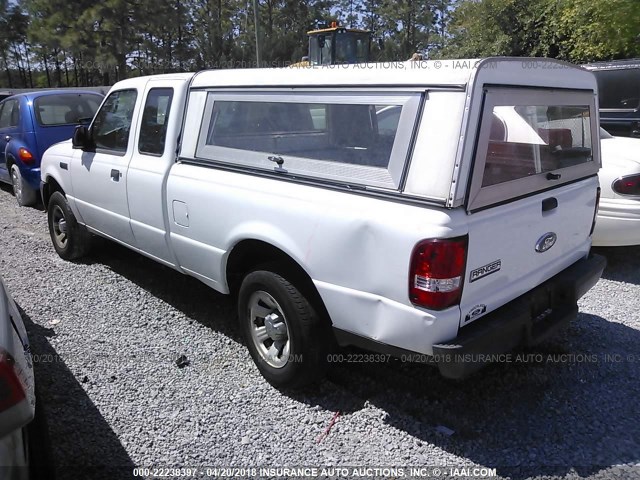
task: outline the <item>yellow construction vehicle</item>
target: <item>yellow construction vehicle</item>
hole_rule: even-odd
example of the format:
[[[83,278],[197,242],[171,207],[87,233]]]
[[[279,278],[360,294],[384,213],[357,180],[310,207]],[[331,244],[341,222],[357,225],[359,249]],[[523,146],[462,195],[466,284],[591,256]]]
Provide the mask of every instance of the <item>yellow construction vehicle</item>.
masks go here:
[[[297,63],[291,66],[298,67],[321,65],[364,63],[369,61],[371,32],[367,30],[347,28],[340,26],[334,21],[329,27],[314,30],[307,32],[309,39],[309,52],[308,57],[303,57],[301,62]]]

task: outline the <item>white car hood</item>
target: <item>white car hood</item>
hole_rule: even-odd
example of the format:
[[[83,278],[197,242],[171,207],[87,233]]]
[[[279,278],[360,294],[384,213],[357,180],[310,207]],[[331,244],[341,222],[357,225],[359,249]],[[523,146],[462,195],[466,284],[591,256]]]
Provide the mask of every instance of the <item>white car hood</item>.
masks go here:
[[[601,138],[601,153],[603,168],[612,167],[629,167],[638,168],[640,165],[640,139],[621,137],[615,137],[611,138]]]

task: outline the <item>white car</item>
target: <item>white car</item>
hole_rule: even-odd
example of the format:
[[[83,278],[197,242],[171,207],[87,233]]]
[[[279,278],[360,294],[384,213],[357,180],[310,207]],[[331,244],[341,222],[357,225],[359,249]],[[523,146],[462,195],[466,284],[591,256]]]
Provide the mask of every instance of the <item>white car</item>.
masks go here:
[[[601,189],[601,195],[596,225],[593,237],[593,246],[623,246],[640,244],[640,139],[621,137],[614,137],[604,130],[600,128],[602,168],[599,173]]]
[[[7,292],[0,278],[0,471],[4,480],[31,478],[29,470],[29,461],[32,451],[29,447],[27,427],[35,417],[35,397],[33,365],[26,331],[19,311],[15,303]]]

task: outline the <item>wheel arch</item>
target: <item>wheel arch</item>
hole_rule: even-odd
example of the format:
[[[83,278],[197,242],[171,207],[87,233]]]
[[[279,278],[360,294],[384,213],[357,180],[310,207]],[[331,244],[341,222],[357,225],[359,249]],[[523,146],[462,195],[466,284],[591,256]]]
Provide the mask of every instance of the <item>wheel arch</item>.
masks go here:
[[[323,301],[310,275],[292,255],[264,240],[252,239],[243,239],[234,245],[228,255],[225,268],[225,277],[231,294],[236,296],[245,275],[261,266],[275,267],[276,273],[289,278],[313,304],[321,315],[331,324],[331,320]]]
[[[5,161],[7,169],[10,172],[13,165],[16,164],[20,167],[20,165],[17,161],[14,155],[9,150],[8,145],[7,148],[5,152]]]
[[[50,174],[45,175],[45,180],[42,185],[42,198],[43,204],[46,210],[50,198],[53,193],[57,191],[66,196],[65,192],[59,181],[55,177]]]
[[[5,162],[8,169],[10,169],[13,164],[15,164],[22,170],[29,167],[22,162],[18,160],[18,155],[20,148],[25,148],[32,152],[33,152],[33,149],[29,148],[29,146],[25,140],[21,138],[12,138],[7,144],[5,148]]]

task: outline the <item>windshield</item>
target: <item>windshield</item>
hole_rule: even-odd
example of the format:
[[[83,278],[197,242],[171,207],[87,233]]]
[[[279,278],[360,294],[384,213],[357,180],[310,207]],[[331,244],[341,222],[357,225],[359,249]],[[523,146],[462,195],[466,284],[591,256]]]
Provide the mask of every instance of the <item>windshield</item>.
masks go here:
[[[338,31],[336,34],[336,47],[335,60],[336,64],[345,63],[351,64],[356,63],[362,63],[368,61],[369,34],[364,33],[358,33],[346,31],[344,32]]]

